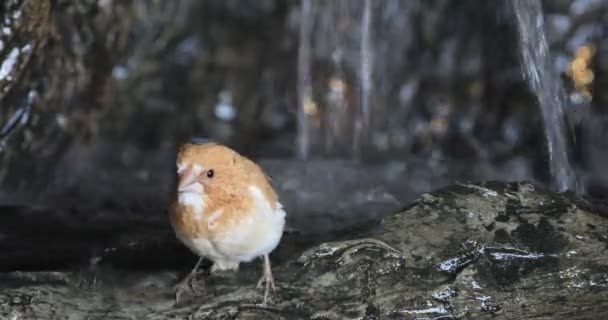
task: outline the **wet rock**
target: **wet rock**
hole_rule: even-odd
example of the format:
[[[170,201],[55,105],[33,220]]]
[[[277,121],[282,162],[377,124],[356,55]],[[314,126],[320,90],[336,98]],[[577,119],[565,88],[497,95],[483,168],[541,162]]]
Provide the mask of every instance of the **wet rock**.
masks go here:
[[[107,265],[92,265],[87,269],[55,272],[17,272],[1,274],[0,316],[18,319],[41,318],[64,318],[69,314],[72,319],[97,318],[131,319],[135,318],[158,319],[188,318],[194,319],[387,319],[447,318],[456,319],[524,318],[537,317],[556,319],[598,319],[608,316],[608,261],[605,256],[607,246],[608,220],[593,202],[561,194],[548,193],[528,183],[485,183],[454,185],[419,197],[414,203],[385,219],[379,224],[349,235],[349,239],[330,241],[299,251],[289,248],[290,237],[284,240],[274,258],[274,270],[279,289],[268,306],[259,305],[263,293],[254,288],[261,271],[261,262],[244,264],[238,273],[201,274],[197,281],[198,292],[177,305],[173,304],[171,287],[178,277],[172,268],[131,271]],[[164,259],[172,259],[171,253],[163,252]]]

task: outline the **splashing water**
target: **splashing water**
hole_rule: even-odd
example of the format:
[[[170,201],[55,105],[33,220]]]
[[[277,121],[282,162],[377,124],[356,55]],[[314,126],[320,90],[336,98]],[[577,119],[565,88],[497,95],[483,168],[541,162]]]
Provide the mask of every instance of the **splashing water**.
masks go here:
[[[523,70],[527,80],[539,103],[545,128],[551,173],[559,191],[576,190],[576,177],[568,158],[568,148],[566,138],[566,129],[563,116],[565,101],[565,95],[558,76],[553,70],[552,61],[545,36],[541,0],[512,0],[511,4],[515,15],[520,43],[521,57],[523,65]]]

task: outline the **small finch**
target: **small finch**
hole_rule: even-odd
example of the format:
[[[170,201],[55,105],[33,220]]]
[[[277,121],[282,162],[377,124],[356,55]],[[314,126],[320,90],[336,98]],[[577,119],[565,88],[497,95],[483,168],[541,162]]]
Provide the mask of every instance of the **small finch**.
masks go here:
[[[238,270],[240,262],[249,262],[258,257],[263,258],[263,275],[257,284],[259,289],[265,283],[264,304],[267,303],[269,292],[276,290],[270,262],[269,255],[278,245],[281,239],[285,224],[285,213],[276,193],[272,187],[268,178],[257,164],[227,147],[215,143],[193,144],[188,143],[181,147],[177,156],[177,191],[170,210],[170,221],[177,238],[194,253],[200,257],[193,269],[180,283],[176,289],[176,302],[184,289],[188,286],[204,258],[210,259],[213,263],[211,271]]]

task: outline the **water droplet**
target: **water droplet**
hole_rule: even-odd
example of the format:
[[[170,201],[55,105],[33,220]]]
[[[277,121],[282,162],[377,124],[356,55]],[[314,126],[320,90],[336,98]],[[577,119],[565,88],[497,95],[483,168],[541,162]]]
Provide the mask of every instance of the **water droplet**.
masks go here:
[[[20,53],[18,48],[13,48],[6,59],[3,61],[0,67],[0,81],[5,79],[10,80],[9,76],[12,71],[15,64],[16,63]]]
[[[112,76],[117,79],[121,80],[126,78],[128,76],[128,72],[126,68],[124,66],[118,65],[119,66],[115,66],[112,70]]]
[[[237,113],[235,108],[232,103],[232,94],[228,91],[222,91],[219,95],[219,99],[218,103],[215,107],[215,116],[219,119],[225,121],[231,121],[235,119]]]

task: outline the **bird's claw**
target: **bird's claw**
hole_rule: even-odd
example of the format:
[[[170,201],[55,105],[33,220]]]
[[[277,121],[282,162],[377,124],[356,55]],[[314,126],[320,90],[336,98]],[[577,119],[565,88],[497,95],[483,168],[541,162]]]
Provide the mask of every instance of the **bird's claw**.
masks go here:
[[[180,283],[179,284],[175,286],[174,291],[175,289],[175,304],[178,304],[182,295],[185,291],[190,291],[192,287],[186,284]]]
[[[271,272],[267,274],[264,274],[257,284],[257,288],[260,289],[264,286],[264,296],[262,305],[266,305],[268,301],[269,296],[271,292],[274,293],[276,292],[276,288],[274,278]]]
[[[194,291],[194,287],[193,287],[191,279],[185,279],[179,283],[174,287],[175,295],[175,304],[178,304],[183,293],[187,291],[192,292]]]
[[[194,286],[193,281],[198,272],[198,268],[203,260],[202,256],[197,262],[194,267],[189,274],[174,287],[175,293],[175,304],[179,303],[179,299],[184,291],[190,291],[191,293],[195,293],[199,290]]]
[[[273,293],[274,291],[275,293],[276,289],[275,282],[273,277],[271,274],[268,280],[266,275],[265,275],[258,281],[257,285],[257,289],[261,289],[265,283]]]
[[[194,277],[195,279],[195,273],[191,273],[193,274],[190,274],[182,280],[174,287],[175,293],[175,303],[177,304],[180,300],[180,298],[184,292],[195,293],[201,292],[200,291],[200,290],[195,284]]]

